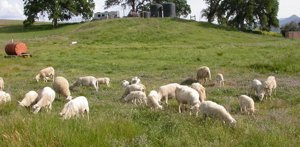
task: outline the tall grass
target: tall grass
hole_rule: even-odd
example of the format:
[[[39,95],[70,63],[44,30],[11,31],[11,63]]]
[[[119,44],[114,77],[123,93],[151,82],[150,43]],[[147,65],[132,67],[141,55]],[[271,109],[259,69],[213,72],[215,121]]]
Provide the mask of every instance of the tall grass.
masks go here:
[[[173,19],[135,19],[128,18],[90,22],[79,24],[62,25],[56,29],[52,29],[50,24],[38,24],[28,28],[23,28],[20,22],[2,22],[0,29],[0,44],[4,47],[12,38],[16,41],[24,41],[28,46],[33,58],[2,58],[0,64],[0,75],[5,81],[5,91],[12,94],[12,103],[0,105],[0,146],[297,146],[300,140],[299,123],[299,109],[300,65],[298,64],[300,57],[300,41],[269,36],[245,33],[205,23]],[[119,99],[125,90],[120,86],[120,81],[138,75],[147,88],[147,92],[162,85],[173,82],[181,82],[188,77],[195,77],[197,68],[204,65],[209,66],[214,78],[218,72],[222,72],[226,80],[224,89],[213,86],[213,81],[205,85],[208,99],[215,101],[225,106],[237,120],[237,127],[230,127],[216,119],[190,116],[185,112],[180,115],[177,111],[177,104],[175,100],[171,100],[169,106],[162,111],[151,110],[146,107],[139,107],[129,104],[120,103]],[[73,97],[83,95],[87,97],[90,105],[90,120],[83,118],[63,120],[58,116],[65,102],[62,97],[56,97],[52,111],[48,113],[43,111],[36,115],[16,104],[30,90],[39,90],[46,86],[51,86],[51,83],[38,83],[33,79],[39,70],[47,66],[53,66],[56,70],[56,75],[66,77],[72,85],[78,76],[92,75],[98,77],[106,76],[112,78],[111,87],[101,86],[98,93],[93,88],[85,87],[78,88],[71,93]],[[243,115],[239,112],[237,98],[240,94],[248,94],[250,81],[256,78],[263,80],[270,75],[275,75],[278,82],[278,89],[272,100],[268,100],[261,102],[256,101],[257,112],[254,117]],[[70,45],[71,41],[78,41],[77,45]],[[5,56],[4,50],[0,55]]]

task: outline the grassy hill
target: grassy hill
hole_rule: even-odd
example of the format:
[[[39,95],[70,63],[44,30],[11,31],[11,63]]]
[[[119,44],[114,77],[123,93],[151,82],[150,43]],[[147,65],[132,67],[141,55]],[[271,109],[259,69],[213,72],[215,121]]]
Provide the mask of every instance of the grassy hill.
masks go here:
[[[2,58],[0,64],[0,75],[5,81],[5,91],[11,93],[13,102],[0,106],[0,146],[147,146],[297,146],[300,142],[300,91],[300,41],[264,35],[251,34],[209,24],[175,19],[138,19],[134,18],[98,21],[79,24],[62,24],[58,29],[52,29],[52,25],[45,23],[37,24],[29,28],[22,28],[22,21],[0,21],[0,44],[3,49],[1,56],[5,55],[4,46],[12,40],[25,42],[28,46],[33,58]],[[136,76],[140,77],[148,92],[162,85],[174,82],[180,83],[186,78],[195,77],[197,68],[204,65],[209,66],[212,72],[213,79],[220,71],[226,79],[224,88],[218,88],[213,81],[205,85],[208,99],[215,101],[225,106],[237,121],[237,126],[233,128],[217,120],[191,116],[187,113],[179,114],[177,110],[177,104],[176,100],[169,100],[171,104],[162,111],[153,111],[146,107],[142,107],[121,103],[119,99],[125,90],[120,85],[121,81]],[[30,90],[39,90],[46,86],[51,86],[53,83],[37,83],[34,78],[38,71],[47,66],[53,66],[56,70],[56,75],[66,77],[71,84],[80,76],[92,75],[96,77],[106,76],[111,78],[111,87],[101,86],[99,92],[95,92],[91,87],[81,87],[71,92],[74,97],[82,95],[88,98],[90,105],[90,121],[81,118],[62,121],[58,115],[65,102],[62,97],[57,97],[53,104],[53,110],[49,113],[43,111],[36,115],[16,104]],[[248,94],[250,81],[256,78],[264,81],[270,74],[276,76],[278,84],[277,92],[273,99],[255,103],[258,110],[254,117],[240,114],[237,98],[240,94]],[[77,45],[71,45],[71,41],[77,41]]]

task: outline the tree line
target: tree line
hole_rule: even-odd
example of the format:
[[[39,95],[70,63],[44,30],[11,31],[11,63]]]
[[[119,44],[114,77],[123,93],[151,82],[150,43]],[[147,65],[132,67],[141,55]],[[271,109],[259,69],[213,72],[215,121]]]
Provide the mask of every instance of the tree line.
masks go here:
[[[206,18],[209,23],[216,23],[220,25],[229,26],[241,30],[251,30],[258,29],[266,31],[270,31],[272,26],[276,27],[280,26],[277,17],[279,3],[278,0],[202,0],[207,4],[207,8],[202,10],[202,17]],[[94,0],[23,0],[24,4],[24,13],[27,17],[23,23],[26,26],[33,24],[38,16],[47,14],[48,18],[52,21],[54,27],[57,27],[57,22],[71,19],[74,16],[82,16],[83,19],[89,20],[93,16],[93,12],[95,5]],[[188,5],[186,0],[105,0],[105,8],[109,8],[113,6],[120,5],[125,9],[129,7],[132,12],[146,11],[150,11],[150,4],[156,3],[161,4],[167,2],[171,2],[175,3],[177,16],[181,16],[185,17],[191,13],[190,5]]]

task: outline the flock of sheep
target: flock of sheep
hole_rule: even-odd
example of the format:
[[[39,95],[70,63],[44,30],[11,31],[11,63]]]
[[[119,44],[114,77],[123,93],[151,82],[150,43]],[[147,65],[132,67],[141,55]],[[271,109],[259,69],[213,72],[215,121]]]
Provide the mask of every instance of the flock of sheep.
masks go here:
[[[236,121],[226,109],[221,105],[207,99],[205,88],[202,84],[204,84],[209,80],[211,80],[211,74],[210,69],[206,66],[198,68],[196,81],[189,86],[185,85],[181,85],[177,83],[172,83],[160,86],[157,91],[152,89],[146,97],[145,86],[141,82],[141,81],[138,77],[134,77],[130,82],[126,80],[122,80],[122,86],[126,89],[122,97],[122,101],[126,102],[130,102],[136,105],[147,105],[153,109],[164,109],[163,105],[168,106],[168,99],[175,98],[178,103],[178,112],[181,113],[184,109],[185,105],[190,111],[191,116],[193,112],[197,116],[199,111],[201,113],[206,117],[207,116],[219,119],[224,122],[232,125],[236,125]],[[269,76],[263,83],[256,79],[255,78],[251,84],[251,90],[257,98],[262,101],[264,97],[269,98],[271,97],[272,93],[277,87],[276,81],[274,76]],[[240,107],[240,112],[253,115],[255,110],[254,101],[252,98],[246,95],[241,95],[238,99]],[[222,73],[218,73],[216,79],[217,83],[220,87],[224,87],[224,78]]]
[[[124,89],[125,89],[120,101],[132,103],[136,105],[144,105],[148,106],[152,109],[157,109],[162,110],[166,107],[168,107],[168,100],[174,98],[178,103],[178,112],[181,113],[184,109],[188,108],[191,116],[193,112],[197,116],[199,112],[205,116],[208,116],[219,119],[224,122],[232,125],[236,124],[236,120],[231,115],[223,106],[207,99],[205,88],[202,84],[204,84],[209,80],[211,80],[211,74],[210,69],[206,66],[198,68],[196,81],[189,86],[176,83],[172,83],[160,86],[157,90],[151,90],[147,96],[146,93],[146,88],[138,77],[133,77],[130,82],[124,79],[121,84]],[[22,100],[18,102],[20,106],[32,108],[34,114],[38,113],[42,107],[47,111],[51,111],[53,102],[56,96],[56,93],[63,96],[67,101],[59,115],[64,119],[68,119],[77,116],[84,116],[85,112],[89,120],[89,106],[87,98],[83,96],[73,98],[70,91],[80,86],[93,86],[97,92],[99,88],[98,84],[104,84],[110,87],[110,78],[106,77],[100,78],[96,78],[92,76],[79,77],[71,86],[66,78],[59,76],[55,78],[55,71],[53,67],[48,67],[43,69],[37,74],[35,78],[38,83],[41,80],[45,82],[49,81],[49,80],[53,82],[52,87],[45,87],[38,93],[34,91],[27,92]],[[277,87],[276,81],[274,76],[269,76],[264,82],[254,79],[251,84],[251,91],[261,102],[265,97],[269,99],[272,95],[272,93]],[[255,110],[254,101],[252,98],[246,95],[242,95],[238,98],[241,112],[253,115]],[[9,93],[4,92],[4,80],[0,76],[0,103],[5,103],[11,101],[11,97]],[[215,79],[220,87],[224,87],[224,78],[220,72]]]

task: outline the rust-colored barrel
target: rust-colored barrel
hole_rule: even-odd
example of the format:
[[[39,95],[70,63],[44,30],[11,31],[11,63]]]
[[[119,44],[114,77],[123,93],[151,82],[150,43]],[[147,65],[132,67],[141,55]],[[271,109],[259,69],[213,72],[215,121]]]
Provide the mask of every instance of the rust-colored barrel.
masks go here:
[[[11,43],[7,44],[5,48],[5,53],[6,51],[7,55],[21,55],[22,53],[26,53],[27,51],[27,47],[25,43],[21,42],[16,42],[18,43]]]

